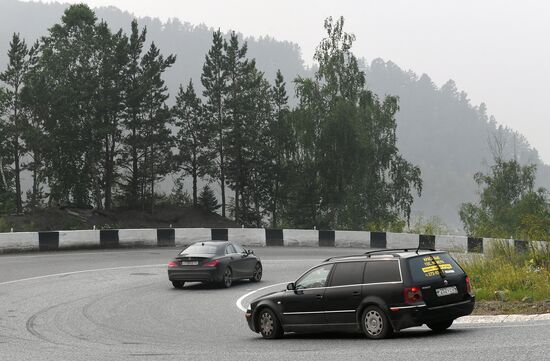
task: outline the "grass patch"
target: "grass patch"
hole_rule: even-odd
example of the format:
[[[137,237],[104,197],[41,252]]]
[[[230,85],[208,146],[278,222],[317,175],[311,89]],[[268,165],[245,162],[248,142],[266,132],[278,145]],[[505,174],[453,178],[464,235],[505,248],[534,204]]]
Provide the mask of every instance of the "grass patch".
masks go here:
[[[498,300],[497,293],[507,301],[522,301],[525,297],[531,298],[530,302],[539,301],[550,299],[550,242],[529,242],[526,252],[520,253],[515,250],[514,246],[505,241],[496,241],[484,256],[475,256],[462,262],[463,266],[470,277],[476,295],[476,299],[485,301]]]

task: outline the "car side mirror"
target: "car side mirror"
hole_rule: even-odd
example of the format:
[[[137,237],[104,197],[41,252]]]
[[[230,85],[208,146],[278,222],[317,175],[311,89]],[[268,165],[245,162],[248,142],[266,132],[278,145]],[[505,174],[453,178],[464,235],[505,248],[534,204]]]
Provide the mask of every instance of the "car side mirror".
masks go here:
[[[289,290],[295,290],[296,288],[294,283],[293,282],[288,284],[287,283],[286,289]]]
[[[247,250],[245,251],[247,255],[254,254],[253,250]]]

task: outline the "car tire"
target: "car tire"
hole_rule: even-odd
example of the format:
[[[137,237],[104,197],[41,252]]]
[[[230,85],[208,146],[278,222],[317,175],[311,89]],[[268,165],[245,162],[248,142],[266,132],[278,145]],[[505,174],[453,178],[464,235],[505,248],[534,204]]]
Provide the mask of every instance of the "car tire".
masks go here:
[[[427,326],[433,331],[437,333],[440,333],[445,331],[452,325],[454,320],[447,320],[443,321],[427,323]]]
[[[230,288],[232,284],[232,271],[230,267],[227,267],[224,272],[222,277],[221,286],[224,288]]]
[[[258,314],[257,319],[258,330],[264,339],[274,339],[281,338],[284,332],[280,323],[274,312],[269,308],[262,308]]]
[[[382,339],[387,337],[391,335],[392,331],[392,327],[386,315],[379,307],[375,306],[369,306],[362,312],[361,323],[361,328],[366,337],[370,339]]]
[[[183,281],[172,281],[172,284],[174,288],[179,289],[183,289],[185,282]]]
[[[260,282],[260,281],[262,277],[263,269],[261,264],[259,263],[258,262],[255,266],[253,273],[253,275],[250,279],[251,282]]]

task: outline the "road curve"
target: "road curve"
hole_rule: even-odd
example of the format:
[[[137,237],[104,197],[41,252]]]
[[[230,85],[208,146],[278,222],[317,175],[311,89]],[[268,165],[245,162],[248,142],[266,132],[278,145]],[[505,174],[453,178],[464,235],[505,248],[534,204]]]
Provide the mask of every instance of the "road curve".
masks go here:
[[[175,290],[167,280],[165,263],[176,253],[176,249],[128,250],[50,253],[0,256],[0,360],[180,360],[184,359],[203,360],[333,360],[337,359],[402,360],[419,359],[458,360],[482,358],[486,360],[546,360],[550,352],[550,325],[548,321],[495,325],[454,325],[447,334],[434,335],[426,327],[408,330],[389,340],[371,341],[354,334],[290,335],[281,340],[265,341],[246,327],[243,313],[235,304],[240,299],[245,306],[250,299],[242,296],[257,289],[294,279],[305,270],[328,256],[358,251],[329,248],[259,248],[255,250],[264,263],[264,278],[259,285],[241,281],[228,290],[191,283],[182,290]],[[272,290],[268,287],[253,296]],[[271,289],[283,288],[280,284]]]

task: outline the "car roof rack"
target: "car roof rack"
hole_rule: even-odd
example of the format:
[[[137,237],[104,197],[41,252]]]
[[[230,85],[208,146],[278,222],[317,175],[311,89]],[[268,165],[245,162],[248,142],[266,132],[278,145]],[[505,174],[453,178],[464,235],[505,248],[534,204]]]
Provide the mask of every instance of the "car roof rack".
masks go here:
[[[365,255],[363,254],[354,254],[356,255],[352,255],[334,256],[326,259],[322,262],[327,262],[332,260],[335,259],[351,258],[354,257],[362,257]]]
[[[414,252],[418,253],[418,251],[436,251],[436,250],[432,248],[412,247],[410,248],[402,248],[384,249],[369,251],[364,253],[364,255],[369,256],[376,253],[393,253],[401,251],[406,252]]]
[[[350,258],[357,257],[361,257],[366,256],[370,258],[372,254],[373,255],[387,253],[393,257],[397,256],[393,253],[396,253],[400,251],[405,252],[416,252],[418,255],[418,251],[437,251],[436,249],[430,248],[426,248],[418,247],[420,248],[413,247],[409,248],[404,248],[382,249],[370,251],[364,252],[366,253],[352,255],[336,256],[325,259],[323,262],[327,262],[336,259]]]

